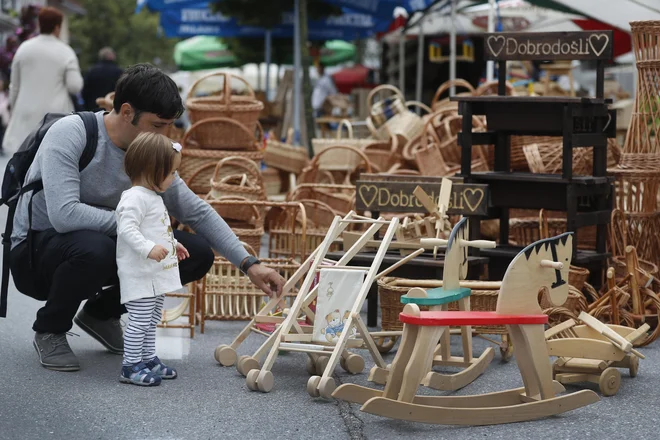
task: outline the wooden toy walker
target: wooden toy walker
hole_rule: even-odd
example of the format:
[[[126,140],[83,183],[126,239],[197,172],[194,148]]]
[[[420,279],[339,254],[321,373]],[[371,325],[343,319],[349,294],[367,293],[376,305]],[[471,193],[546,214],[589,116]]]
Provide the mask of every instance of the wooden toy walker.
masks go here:
[[[460,281],[467,277],[467,247],[494,248],[497,243],[489,241],[468,241],[469,222],[467,218],[463,218],[454,227],[448,240],[436,239],[420,239],[421,244],[425,246],[447,246],[443,276],[443,286],[427,290],[420,288],[413,288],[405,295],[401,295],[401,303],[406,304],[415,304],[419,306],[429,306],[430,311],[448,311],[449,303],[457,301],[461,311],[470,311],[470,299],[471,289],[460,286]],[[444,331],[441,338],[441,342],[436,347],[433,357],[432,366],[445,366],[465,368],[456,374],[443,374],[432,371],[422,380],[422,385],[439,390],[453,391],[464,387],[473,381],[483,373],[494,357],[494,350],[489,346],[477,359],[472,356],[472,330],[470,326],[462,326],[460,330],[463,344],[463,357],[452,356],[450,350],[450,331]],[[371,370],[369,380],[381,384],[386,382],[389,370],[374,366]]]
[[[323,242],[310,256],[287,282],[283,290],[283,295],[302,280],[302,284],[292,305],[286,313],[286,317],[268,316],[277,306],[279,298],[272,298],[237,337],[230,346],[222,345],[216,349],[216,358],[224,367],[236,364],[239,372],[245,376],[248,388],[268,393],[273,388],[274,380],[271,370],[280,351],[308,353],[307,370],[312,375],[306,389],[314,397],[330,398],[335,388],[334,380],[331,376],[338,362],[348,373],[360,373],[364,368],[364,360],[361,356],[348,352],[347,348],[367,348],[375,363],[383,369],[385,364],[372,336],[359,315],[371,285],[375,280],[386,275],[423,252],[421,248],[381,273],[376,273],[398,226],[398,218],[387,221],[381,218],[375,220],[350,212],[343,218],[336,216]],[[371,225],[337,263],[325,258],[330,246],[350,224],[365,223]],[[273,323],[277,326],[273,332],[252,356],[242,356],[237,359],[236,350],[251,332],[263,333],[254,328],[260,323]],[[346,265],[373,237],[383,225],[388,225],[371,267],[355,267]],[[309,307],[314,300],[318,299],[315,314]],[[311,321],[313,326],[303,324]],[[318,283],[313,286],[318,276]]]
[[[469,425],[489,425],[533,420],[566,412],[599,401],[598,395],[589,389],[558,397],[565,387],[552,379],[552,372],[543,329],[549,318],[542,313],[538,300],[539,288],[546,288],[554,304],[562,304],[568,296],[568,275],[572,252],[572,234],[567,233],[556,237],[538,241],[523,249],[511,262],[504,276],[495,312],[447,311],[435,311],[421,312],[416,304],[407,304],[399,318],[404,324],[402,341],[395,358],[384,391],[348,384],[340,385],[332,395],[336,398],[362,404],[361,411],[390,418],[434,424]],[[452,326],[482,325],[506,325],[514,344],[517,362],[524,384],[522,388],[476,396],[429,396],[415,395],[420,383],[429,372],[435,353],[436,342]],[[448,247],[458,244],[452,241]]]

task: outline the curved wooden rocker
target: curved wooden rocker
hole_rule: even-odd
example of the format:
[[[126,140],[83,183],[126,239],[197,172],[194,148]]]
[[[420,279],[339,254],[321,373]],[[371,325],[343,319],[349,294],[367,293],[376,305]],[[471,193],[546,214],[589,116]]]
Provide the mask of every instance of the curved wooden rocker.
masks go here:
[[[489,425],[533,420],[570,411],[599,401],[598,395],[589,389],[562,396],[556,394],[565,390],[562,385],[552,380],[552,370],[545,341],[544,328],[547,318],[542,312],[538,302],[539,288],[547,288],[553,303],[563,303],[568,294],[568,274],[572,251],[572,235],[567,233],[556,237],[539,241],[523,249],[510,264],[504,277],[495,312],[445,311],[420,312],[417,304],[407,304],[399,317],[404,324],[403,336],[384,391],[374,390],[350,384],[341,385],[333,394],[335,398],[362,403],[361,411],[392,418],[434,424],[471,425]],[[423,377],[428,374],[434,356],[435,342],[452,326],[466,326],[471,325],[505,325],[516,348],[516,358],[524,384],[523,388],[477,396],[461,396],[439,397],[416,396],[416,392]]]
[[[450,303],[457,300],[460,311],[470,311],[470,299],[471,289],[460,286],[460,281],[466,278],[468,269],[467,264],[467,247],[494,248],[497,243],[489,241],[468,241],[469,229],[469,223],[467,218],[463,218],[454,227],[448,240],[434,239],[421,239],[421,244],[425,246],[439,246],[446,245],[445,264],[443,275],[443,287],[426,290],[419,288],[413,288],[405,295],[401,295],[401,303],[406,304],[415,304],[419,306],[429,306],[430,311],[447,311]],[[422,380],[422,385],[438,390],[453,391],[464,387],[472,382],[484,372],[494,357],[494,350],[489,346],[478,358],[474,358],[472,352],[472,330],[470,326],[464,326],[460,328],[463,345],[463,357],[452,356],[450,350],[450,335],[448,331],[443,332],[440,344],[437,345],[433,357],[432,366],[445,366],[465,368],[456,374],[443,374],[432,371]],[[381,384],[386,383],[389,370],[374,366],[370,372],[369,380]]]

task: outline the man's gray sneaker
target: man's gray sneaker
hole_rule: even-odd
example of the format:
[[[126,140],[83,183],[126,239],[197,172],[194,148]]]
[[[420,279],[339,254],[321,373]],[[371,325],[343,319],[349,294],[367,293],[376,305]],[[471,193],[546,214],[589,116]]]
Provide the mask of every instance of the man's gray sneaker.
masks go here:
[[[89,315],[82,308],[74,318],[74,323],[87,333],[98,341],[103,345],[111,352],[115,354],[123,354],[124,350],[123,332],[121,326],[120,320],[116,319],[100,320]]]
[[[48,369],[58,371],[76,371],[80,369],[80,365],[77,358],[69,346],[66,333],[55,334],[53,333],[35,333],[33,344],[38,354],[41,365]]]

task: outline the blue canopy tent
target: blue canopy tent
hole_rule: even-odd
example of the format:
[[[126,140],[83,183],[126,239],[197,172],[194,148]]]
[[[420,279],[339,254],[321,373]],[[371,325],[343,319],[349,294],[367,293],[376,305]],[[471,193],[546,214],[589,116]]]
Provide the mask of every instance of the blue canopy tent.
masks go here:
[[[221,36],[266,36],[266,60],[269,64],[270,52],[270,40],[272,36],[289,37],[293,34],[295,47],[294,54],[295,71],[300,72],[301,67],[300,48],[300,33],[298,15],[301,0],[294,0],[294,14],[284,14],[282,24],[270,30],[261,29],[247,26],[241,26],[230,18],[212,12],[208,6],[209,1],[201,3],[197,0],[137,0],[136,13],[146,7],[152,10],[161,11],[161,25],[167,34],[174,36],[212,35]],[[347,39],[364,38],[386,29],[392,19],[392,15],[395,7],[402,7],[411,12],[427,8],[438,0],[324,0],[328,3],[343,7],[344,15],[310,22],[308,38],[328,40],[333,39]],[[296,77],[294,84],[294,137],[297,144],[300,137],[300,105],[301,89],[300,78]],[[379,20],[381,25],[375,25]]]

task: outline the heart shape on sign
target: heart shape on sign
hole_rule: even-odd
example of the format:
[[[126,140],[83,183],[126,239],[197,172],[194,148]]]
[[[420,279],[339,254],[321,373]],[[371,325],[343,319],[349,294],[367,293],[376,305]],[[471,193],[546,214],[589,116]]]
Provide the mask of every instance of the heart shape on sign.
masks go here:
[[[604,51],[607,47],[609,43],[609,36],[606,34],[594,34],[589,37],[589,44],[594,52],[596,56],[600,56]],[[600,46],[600,50],[596,48]],[[603,40],[603,42],[600,41]]]
[[[370,208],[372,204],[375,200],[378,192],[378,188],[374,185],[366,185],[360,187],[359,192],[360,197],[362,201],[367,208]]]
[[[505,36],[491,36],[487,39],[487,43],[491,51],[495,57],[499,56],[503,49],[505,44]]]
[[[473,212],[477,209],[483,200],[484,196],[484,191],[479,188],[466,188],[463,192],[463,197],[466,204],[469,209]]]

